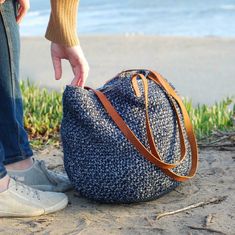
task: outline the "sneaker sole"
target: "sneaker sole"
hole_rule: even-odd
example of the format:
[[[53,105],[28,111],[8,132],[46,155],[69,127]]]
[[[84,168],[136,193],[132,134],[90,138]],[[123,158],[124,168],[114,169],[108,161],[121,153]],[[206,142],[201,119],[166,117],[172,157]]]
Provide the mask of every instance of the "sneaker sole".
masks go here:
[[[10,213],[2,211],[0,211],[0,218],[15,218],[32,217],[40,216],[46,213],[40,211],[40,212],[31,213],[29,214],[30,213],[25,214],[21,213]]]
[[[47,210],[36,211],[38,212],[23,214],[25,213],[8,213],[0,210],[0,218],[15,217],[34,217],[38,216],[45,215],[56,212],[63,209],[67,206],[68,202],[68,198],[66,196],[64,199],[55,205],[46,209]]]
[[[64,199],[57,204],[51,207],[46,209],[44,214],[48,214],[64,209],[68,204],[68,197],[65,197]]]

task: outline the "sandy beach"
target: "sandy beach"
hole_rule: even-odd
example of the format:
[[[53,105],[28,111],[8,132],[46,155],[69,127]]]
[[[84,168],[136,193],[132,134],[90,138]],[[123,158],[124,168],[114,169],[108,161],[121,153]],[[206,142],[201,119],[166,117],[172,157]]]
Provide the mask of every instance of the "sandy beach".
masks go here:
[[[55,214],[33,218],[9,219],[5,218],[0,220],[0,234],[4,235],[23,234],[27,235],[31,234],[70,235],[108,235],[112,234],[123,235],[194,235],[225,234],[230,235],[234,234],[235,228],[234,218],[235,214],[235,173],[234,169],[235,153],[228,151],[217,151],[213,149],[204,149],[200,151],[200,165],[198,173],[194,179],[183,184],[175,190],[161,198],[154,201],[129,205],[104,205],[89,201],[81,197],[73,191],[68,193],[70,202],[69,206],[62,211]],[[58,171],[62,171],[62,159],[63,155],[61,150],[51,148],[37,153],[39,159],[45,160],[50,168]],[[219,199],[218,203],[213,203],[173,215],[169,215],[158,220],[157,217],[160,213],[179,209],[202,202]]]
[[[1,65],[0,82],[1,102],[0,111],[0,144],[1,160],[9,160],[1,155],[12,156],[19,150],[21,155],[27,150],[22,129],[21,104],[17,90],[18,86],[7,77],[18,78],[17,68],[18,50],[18,28],[20,33],[21,46],[20,53],[20,80],[28,81],[36,87],[22,85],[24,109],[25,128],[28,132],[35,158],[44,161],[50,170],[65,173],[62,148],[59,133],[62,112],[61,99],[65,88],[74,78],[70,64],[64,60],[62,79],[56,82],[50,51],[51,42],[45,39],[44,35],[62,45],[74,45],[77,35],[90,68],[89,76],[85,85],[96,89],[121,72],[132,69],[146,69],[153,70],[161,74],[173,85],[180,96],[187,99],[187,107],[199,138],[199,168],[194,178],[183,183],[172,191],[156,200],[146,202],[129,204],[102,204],[83,197],[73,189],[68,192],[69,204],[65,209],[52,214],[35,217],[21,218],[0,218],[0,235],[182,235],[235,235],[235,78],[235,0],[198,1],[150,0],[146,1],[126,0],[113,1],[105,0],[68,1],[58,0],[45,1],[33,0],[0,0],[0,28],[1,34],[0,61]],[[167,127],[154,134],[158,143],[160,136],[166,137]],[[81,137],[80,133],[74,137],[69,133],[65,137],[76,143]],[[142,106],[140,101],[132,99],[136,113]],[[101,148],[100,138],[97,134],[94,138],[97,151]],[[95,131],[103,131],[96,127],[94,123],[84,123],[83,128],[93,126]],[[13,128],[17,136],[11,139],[11,123],[18,128]],[[101,113],[96,112],[84,112],[92,118]],[[87,171],[80,166],[74,171],[75,177],[79,169],[86,175]],[[120,150],[130,150],[127,145],[119,144]],[[161,93],[156,93],[159,103],[164,97]],[[75,120],[67,129],[72,130],[76,124]],[[151,191],[151,187],[144,185],[142,190]],[[130,110],[125,105],[119,107],[118,112],[124,109]],[[81,113],[71,113],[71,117],[79,117]],[[151,113],[151,100],[146,105]],[[2,89],[3,84],[8,81],[7,89]],[[137,130],[136,135],[142,138],[143,134]],[[159,108],[166,109],[168,105],[162,104]],[[150,151],[155,155],[150,142]],[[159,115],[164,118],[168,112]],[[101,124],[110,125],[104,120]],[[96,177],[93,182],[99,185]],[[172,133],[178,128],[172,127]],[[13,107],[6,107],[5,102]],[[8,126],[8,133],[3,131]],[[120,142],[119,136],[114,140]],[[211,136],[204,138],[209,132]],[[128,195],[134,190],[130,188]],[[140,119],[137,124],[142,126]],[[109,171],[106,167],[102,172]],[[131,132],[125,132],[129,137]],[[112,135],[113,130],[107,132]],[[164,181],[163,186],[169,183]],[[135,139],[130,138],[139,145]],[[93,176],[98,175],[93,171]],[[129,172],[124,172],[127,177]],[[84,141],[88,139],[86,134]]]
[[[172,235],[195,235],[224,234],[231,235],[235,234],[235,186],[235,173],[234,169],[235,157],[234,151],[221,151],[211,148],[204,148],[199,151],[200,164],[198,172],[195,178],[185,183],[170,193],[157,200],[148,202],[128,205],[109,205],[96,203],[83,198],[75,191],[68,192],[70,202],[67,208],[55,214],[33,218],[0,218],[0,235],[22,234],[79,235]],[[221,38],[159,37],[155,36],[81,36],[80,40],[90,65],[90,74],[87,82],[87,86],[98,87],[122,70],[133,68],[149,68],[158,71],[173,83],[182,96],[191,98],[194,103],[204,103],[211,104],[228,96],[235,95],[235,39]],[[60,90],[73,79],[68,63],[64,63],[64,73],[61,81],[55,81],[49,51],[50,43],[44,39],[38,38],[23,38],[21,54],[21,79],[29,79],[42,87]],[[63,172],[63,150],[51,147],[42,151],[34,152],[39,159],[45,160],[50,169]],[[200,205],[192,209],[157,219],[161,213],[173,211],[194,205]]]
[[[97,87],[101,86],[104,82],[123,70],[133,68],[149,68],[158,71],[173,83],[182,96],[192,98],[194,103],[204,103],[211,104],[228,96],[235,95],[235,68],[234,64],[235,58],[235,39],[231,38],[223,38],[207,37],[201,38],[179,37],[147,36],[80,36],[80,40],[82,47],[90,65],[90,72],[87,84],[88,86]],[[46,39],[37,37],[37,38],[22,38],[21,63],[21,79],[29,79],[44,87],[51,88],[60,90],[73,79],[68,63],[64,62],[64,71],[62,81],[55,81],[50,57],[49,48],[50,44]]]

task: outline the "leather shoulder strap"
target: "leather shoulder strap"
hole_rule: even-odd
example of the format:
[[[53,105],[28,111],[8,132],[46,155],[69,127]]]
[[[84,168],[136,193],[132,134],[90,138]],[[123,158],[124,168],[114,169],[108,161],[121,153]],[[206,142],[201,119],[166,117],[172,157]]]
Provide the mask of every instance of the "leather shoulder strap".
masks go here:
[[[133,75],[132,80],[133,87],[136,94],[138,97],[140,94],[136,80],[138,75],[142,80],[144,85],[146,116],[146,124],[147,134],[151,150],[150,152],[141,142],[128,126],[107,98],[101,91],[86,87],[84,88],[91,90],[96,94],[100,101],[103,105],[107,112],[125,136],[139,152],[143,156],[152,163],[158,167],[167,175],[173,179],[180,182],[186,181],[194,176],[196,172],[198,163],[198,156],[196,140],[190,120],[188,114],[184,105],[180,98],[167,82],[160,75],[156,73],[151,71],[148,78],[152,80],[162,87],[166,92],[169,96],[174,98],[178,104],[182,112],[184,120],[184,123],[189,142],[191,148],[192,162],[190,170],[187,176],[176,174],[172,169],[180,165],[185,158],[186,154],[185,141],[183,136],[182,127],[179,119],[179,115],[175,106],[172,101],[174,111],[176,112],[177,121],[179,129],[180,142],[181,152],[181,156],[180,161],[171,164],[163,162],[160,156],[155,145],[150,126],[148,114],[148,90],[147,79],[141,74],[137,74]]]

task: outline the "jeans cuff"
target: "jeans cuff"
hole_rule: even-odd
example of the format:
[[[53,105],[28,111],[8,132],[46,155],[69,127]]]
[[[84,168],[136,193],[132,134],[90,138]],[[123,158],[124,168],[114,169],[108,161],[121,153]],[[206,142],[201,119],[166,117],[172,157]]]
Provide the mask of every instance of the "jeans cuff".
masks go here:
[[[4,178],[7,174],[7,172],[5,168],[4,167],[3,171],[0,172],[0,179]]]
[[[20,153],[14,157],[8,158],[10,159],[5,159],[3,163],[5,164],[3,165],[6,165],[18,162],[24,160],[25,160],[33,156],[33,154],[32,150],[27,151],[29,152],[25,152],[25,153],[22,157],[21,153]]]

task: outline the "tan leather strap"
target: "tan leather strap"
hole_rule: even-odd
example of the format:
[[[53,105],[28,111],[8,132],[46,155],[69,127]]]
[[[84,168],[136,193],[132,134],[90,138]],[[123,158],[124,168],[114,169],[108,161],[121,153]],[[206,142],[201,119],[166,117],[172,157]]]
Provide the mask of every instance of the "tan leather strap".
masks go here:
[[[139,97],[141,96],[138,85],[137,80],[138,77],[140,77],[143,83],[144,87],[145,104],[146,120],[146,127],[148,140],[152,154],[153,153],[158,159],[162,159],[161,158],[157,150],[152,132],[150,124],[149,116],[148,111],[148,81],[143,74],[134,74],[132,77],[132,82],[133,88],[137,96]],[[170,102],[171,102],[173,107],[176,114],[179,132],[180,140],[181,151],[181,155],[180,162],[178,162],[178,164],[182,162],[185,159],[186,155],[186,148],[183,134],[182,127],[180,120],[179,115],[175,106],[171,99],[170,98]]]
[[[198,159],[196,139],[195,138],[190,120],[186,110],[181,100],[176,93],[171,87],[160,75],[156,73],[151,71],[148,77],[159,85],[165,90],[167,94],[171,96],[175,99],[182,111],[186,132],[188,136],[189,142],[191,147],[192,157],[192,164],[188,176],[179,175],[170,170],[178,166],[184,159],[186,155],[185,141],[183,135],[182,128],[177,110],[173,102],[172,103],[174,110],[176,113],[179,130],[180,137],[181,155],[180,161],[172,164],[166,163],[162,161],[160,156],[155,145],[153,136],[151,130],[148,114],[148,88],[147,79],[141,74],[137,74],[133,75],[132,80],[133,87],[135,92],[138,97],[140,94],[136,78],[139,76],[142,80],[144,87],[145,98],[146,112],[146,124],[148,140],[150,145],[151,152],[147,149],[130,129],[122,118],[117,112],[105,95],[101,91],[86,87],[86,89],[91,89],[97,96],[110,116],[122,132],[126,138],[130,141],[143,156],[162,170],[165,174],[177,181],[185,181],[193,177],[196,172]]]
[[[185,106],[180,98],[175,91],[163,77],[158,73],[150,70],[150,75],[149,73],[148,78],[156,82],[160,82],[158,83],[165,89],[166,93],[173,97],[179,106],[183,116],[184,124],[189,143],[191,148],[192,162],[191,168],[189,172],[189,178],[192,178],[196,173],[198,166],[198,151],[196,138],[194,133],[192,124],[189,116]]]

